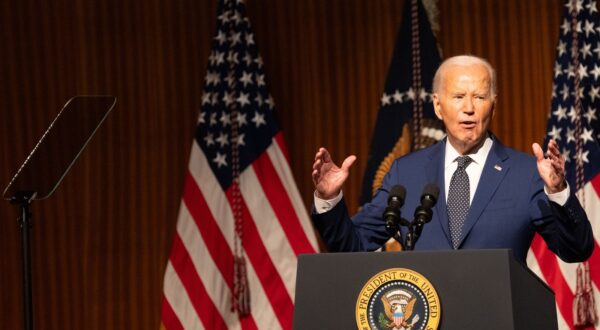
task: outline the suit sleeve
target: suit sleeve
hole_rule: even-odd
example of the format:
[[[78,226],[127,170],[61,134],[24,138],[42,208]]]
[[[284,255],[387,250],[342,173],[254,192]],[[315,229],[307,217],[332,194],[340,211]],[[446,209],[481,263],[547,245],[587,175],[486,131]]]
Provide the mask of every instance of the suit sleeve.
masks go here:
[[[547,244],[550,250],[554,252],[560,259],[566,262],[581,262],[587,260],[592,254],[594,247],[594,240],[591,226],[586,214],[574,193],[575,189],[571,189],[571,194],[566,203],[562,206],[549,200],[543,189],[543,182],[536,171],[533,178],[532,191],[532,197],[530,205],[532,224],[534,228],[543,238]]]
[[[381,187],[377,192],[370,203],[365,204],[357,214],[350,218],[344,198],[335,207],[328,211],[317,215],[313,205],[311,216],[314,225],[320,234],[325,244],[330,252],[348,252],[373,251],[381,247],[390,237],[386,230],[382,215],[387,205],[387,199],[389,192],[389,188],[395,183],[398,172],[397,162],[394,162],[390,170],[384,179]]]

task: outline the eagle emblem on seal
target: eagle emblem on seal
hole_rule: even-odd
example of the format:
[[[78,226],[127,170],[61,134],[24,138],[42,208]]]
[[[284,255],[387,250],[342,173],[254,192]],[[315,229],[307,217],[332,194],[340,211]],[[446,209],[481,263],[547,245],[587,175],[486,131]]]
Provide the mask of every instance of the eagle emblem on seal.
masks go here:
[[[380,315],[380,326],[382,326],[386,329],[399,330],[410,330],[421,317],[417,314],[413,315],[414,306],[417,300],[409,291],[398,289],[389,292],[381,298],[384,308],[385,316]]]

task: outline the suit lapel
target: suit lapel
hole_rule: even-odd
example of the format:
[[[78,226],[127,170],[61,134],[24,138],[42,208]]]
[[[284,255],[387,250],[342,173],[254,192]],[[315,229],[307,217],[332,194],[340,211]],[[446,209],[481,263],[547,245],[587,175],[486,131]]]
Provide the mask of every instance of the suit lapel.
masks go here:
[[[432,183],[436,183],[440,189],[440,193],[434,211],[434,216],[438,221],[445,235],[449,245],[452,246],[449,228],[446,204],[445,189],[444,170],[445,148],[446,138],[444,142],[438,143],[431,150],[429,154],[429,161],[426,165],[426,176]]]
[[[463,228],[459,248],[491,200],[495,192],[508,171],[510,167],[504,162],[508,157],[503,145],[494,137],[494,143],[485,163],[478,185],[477,189],[472,202]]]

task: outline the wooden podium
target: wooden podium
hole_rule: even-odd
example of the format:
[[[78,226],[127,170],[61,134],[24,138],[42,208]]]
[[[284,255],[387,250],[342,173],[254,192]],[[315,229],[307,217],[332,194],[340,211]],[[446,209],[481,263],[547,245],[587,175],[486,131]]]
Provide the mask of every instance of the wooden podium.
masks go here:
[[[441,316],[438,329],[451,330],[488,329],[515,329],[540,330],[557,329],[557,320],[553,291],[525,266],[514,260],[511,250],[460,250],[456,251],[419,251],[403,252],[325,253],[300,256],[298,267],[293,328],[298,330],[305,329],[357,329],[357,303],[360,293],[365,291],[365,285],[378,273],[397,268],[408,269],[423,275],[437,291]],[[417,321],[411,330],[419,329]],[[379,327],[360,327],[374,329]]]

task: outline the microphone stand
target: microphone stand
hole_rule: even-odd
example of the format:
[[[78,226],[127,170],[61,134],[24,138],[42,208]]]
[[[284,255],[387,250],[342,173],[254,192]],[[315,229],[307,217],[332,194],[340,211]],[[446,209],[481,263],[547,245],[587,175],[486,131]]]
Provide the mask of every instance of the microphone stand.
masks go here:
[[[400,225],[397,220],[392,222],[394,223],[386,223],[386,229],[389,235],[393,238],[399,243],[402,250],[405,250],[404,242],[403,241],[402,234],[400,230]],[[407,223],[406,219],[402,218],[399,222],[405,222]]]
[[[395,221],[393,226],[386,226],[388,233],[399,243],[403,250],[410,251],[414,250],[416,243],[420,237],[424,224],[429,221],[422,218],[422,212],[427,212],[429,215],[429,219],[431,219],[431,209],[426,209],[420,206],[417,210],[416,214],[416,218],[409,222],[409,221],[401,217],[396,223]],[[400,230],[400,226],[407,227],[408,231],[404,239],[402,238],[402,234]]]
[[[393,225],[386,224],[386,229],[392,238],[393,238],[400,244],[402,251],[407,251],[414,250],[414,246],[418,237],[419,236],[415,236],[414,227],[415,221],[410,222],[404,218],[399,218],[398,221],[394,221]],[[408,231],[407,235],[403,239],[402,234],[400,228],[402,226],[407,227]]]
[[[408,227],[408,232],[405,239],[405,247],[407,251],[411,251],[414,250],[414,247],[416,243],[416,237],[414,237],[414,220]]]

